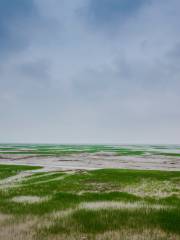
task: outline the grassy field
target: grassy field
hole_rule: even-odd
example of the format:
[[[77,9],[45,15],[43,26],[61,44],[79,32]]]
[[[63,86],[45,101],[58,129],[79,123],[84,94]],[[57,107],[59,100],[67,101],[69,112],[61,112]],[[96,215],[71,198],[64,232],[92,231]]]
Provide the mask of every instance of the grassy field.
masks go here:
[[[180,146],[170,145],[165,146],[163,145],[156,146],[150,145],[124,145],[120,146],[108,145],[56,145],[52,144],[52,145],[42,144],[44,145],[38,144],[29,144],[25,145],[21,144],[17,145],[18,144],[1,144],[0,147],[0,156],[1,158],[1,154],[6,155],[12,154],[23,155],[28,155],[55,156],[60,156],[69,154],[80,153],[86,153],[109,152],[113,153],[112,152],[118,155],[127,156],[136,156],[141,155],[141,156],[149,154],[155,155],[168,156],[180,157]]]
[[[113,240],[126,239],[159,239],[163,240],[170,239],[180,239],[180,172],[147,171],[139,170],[125,170],[111,169],[88,171],[48,172],[38,171],[37,167],[2,165],[0,167],[0,239],[6,240],[13,239],[17,240],[25,239],[30,240],[35,239],[39,240],[76,239],[115,239]],[[25,173],[31,173],[28,175],[21,175]]]

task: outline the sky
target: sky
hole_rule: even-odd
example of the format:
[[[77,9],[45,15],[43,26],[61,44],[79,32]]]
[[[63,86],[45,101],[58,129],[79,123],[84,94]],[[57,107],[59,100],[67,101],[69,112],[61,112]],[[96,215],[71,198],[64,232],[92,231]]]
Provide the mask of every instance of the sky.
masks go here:
[[[180,30],[179,26],[180,18],[180,0],[25,0],[0,0],[0,142],[39,143],[99,143],[116,144],[120,143],[163,144],[180,144]]]

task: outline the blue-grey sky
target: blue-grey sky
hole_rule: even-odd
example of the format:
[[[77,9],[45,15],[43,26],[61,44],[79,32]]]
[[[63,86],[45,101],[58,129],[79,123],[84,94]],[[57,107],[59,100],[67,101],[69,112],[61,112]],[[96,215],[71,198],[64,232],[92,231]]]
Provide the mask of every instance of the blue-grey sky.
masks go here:
[[[0,0],[0,142],[95,143],[180,143],[180,30],[179,26],[180,18],[180,0],[26,0]]]

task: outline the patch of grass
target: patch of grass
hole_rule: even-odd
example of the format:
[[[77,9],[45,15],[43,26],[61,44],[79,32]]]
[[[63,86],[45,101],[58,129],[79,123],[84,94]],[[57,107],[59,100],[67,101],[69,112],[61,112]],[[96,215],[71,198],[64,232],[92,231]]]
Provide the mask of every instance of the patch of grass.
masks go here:
[[[123,210],[118,209],[104,210],[96,210],[98,211],[81,209],[76,211],[70,216],[63,221],[62,219],[56,220],[53,225],[46,229],[47,233],[53,234],[64,233],[78,232],[85,233],[94,233],[92,234],[102,233],[106,231],[112,231],[126,229],[135,229],[138,231],[143,231],[143,229],[151,228],[160,229],[169,232],[176,233],[180,234],[180,212],[173,210],[155,210],[147,211],[146,209],[134,210],[127,210],[129,209]]]
[[[57,197],[52,197],[52,200],[50,197],[50,200],[38,203],[20,203],[11,201],[11,199],[0,199],[0,212],[13,215],[38,215],[40,216],[45,214],[50,213],[53,211],[57,211],[64,210],[69,208],[74,207],[79,203],[79,197],[76,195],[70,194],[64,193],[66,194],[61,193],[61,196]]]
[[[65,173],[55,172],[53,173],[45,173],[41,174],[43,173],[37,175],[36,173],[35,175],[25,178],[24,181],[21,183],[24,184],[28,185],[32,184],[36,184],[40,183],[39,184],[44,181],[48,181],[46,182],[53,180],[53,179],[57,180],[56,179],[65,175]]]
[[[123,150],[124,149],[116,151],[116,154],[119,156],[140,156],[145,154],[147,152],[140,150],[135,150],[125,149]]]
[[[83,196],[82,194],[80,199],[82,202],[97,201],[123,201],[134,202],[140,200],[141,200],[141,198],[136,196],[132,194],[130,194],[126,192],[113,192],[105,193],[101,192],[103,193],[84,193]]]
[[[22,171],[33,170],[40,169],[41,167],[28,166],[18,165],[19,166],[15,165],[0,165],[0,179],[2,179],[15,175],[20,172]]]
[[[8,214],[14,214],[21,215],[28,214],[41,215],[46,214],[53,211],[59,211],[70,208],[78,206],[81,202],[108,201],[123,201],[134,202],[142,199],[131,194],[121,192],[101,193],[103,194],[97,193],[86,193],[82,195],[75,194],[71,193],[61,192],[57,192],[59,193],[52,194],[48,200],[44,202],[36,203],[28,204],[30,203],[21,203],[13,202],[11,201],[12,197],[12,196],[7,197],[7,196],[3,198],[1,195],[0,200],[0,212],[2,212]],[[16,192],[15,196],[25,196],[18,193],[20,192]],[[30,196],[38,196],[38,194],[34,195],[31,194]],[[28,197],[29,194],[24,195]]]
[[[180,157],[180,153],[174,153],[160,152],[162,153],[157,152],[156,154],[155,152],[155,155],[159,155],[173,157]]]

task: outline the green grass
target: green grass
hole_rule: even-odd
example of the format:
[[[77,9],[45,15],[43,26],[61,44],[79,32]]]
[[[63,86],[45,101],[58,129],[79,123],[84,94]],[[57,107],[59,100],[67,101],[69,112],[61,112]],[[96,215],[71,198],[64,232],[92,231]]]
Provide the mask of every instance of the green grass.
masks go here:
[[[0,165],[0,179],[6,178],[17,174],[18,173],[22,171],[30,170],[34,170],[42,168],[40,167],[28,166],[18,165],[20,166],[12,165]]]
[[[163,152],[159,153],[156,153],[156,155],[159,155],[173,157],[180,157],[180,153],[172,153]]]
[[[164,187],[163,182],[168,180],[172,186],[178,186],[180,181],[180,172],[145,171],[137,170],[128,170],[107,169],[103,170],[98,170],[81,173],[72,174],[58,173],[56,172],[51,175],[36,175],[27,178],[20,184],[16,187],[8,189],[8,191],[0,191],[0,197],[1,203],[0,210],[4,212],[21,213],[33,211],[34,214],[44,214],[50,211],[59,209],[60,210],[80,202],[89,201],[104,201],[102,200],[111,201],[134,201],[141,200],[151,203],[155,203],[159,202],[155,198],[138,196],[138,195],[130,193],[124,191],[124,186],[126,188],[135,186],[141,184],[142,180],[146,181],[162,183],[162,187]],[[5,200],[15,197],[13,196],[27,196],[25,195],[42,196],[40,197],[51,196],[49,202],[36,204],[25,210],[23,205],[9,202]],[[177,188],[177,195],[172,194],[171,198],[161,198],[161,204],[170,204],[179,205],[180,200],[176,197],[180,192]],[[16,172],[22,170],[26,170],[26,168],[21,166],[15,168]],[[7,171],[6,166],[4,166],[5,173]],[[58,180],[59,177],[63,177],[63,179]],[[36,209],[32,211],[31,207]]]
[[[164,230],[168,230],[174,232],[180,233],[180,211],[175,210],[171,210],[166,211],[162,210],[148,212],[142,210],[137,210],[133,211],[129,210],[100,210],[96,211],[90,210],[80,210],[75,212],[72,217],[80,226],[81,232],[94,233],[98,233],[100,232],[116,230],[124,228],[146,228],[150,227],[157,228],[161,228]],[[52,229],[54,228],[59,229],[55,225]]]
[[[16,183],[15,186],[7,188],[0,188],[0,213],[7,214],[14,216],[16,222],[20,219],[24,219],[28,216],[35,216],[43,223],[36,233],[40,240],[52,235],[71,234],[83,234],[95,236],[110,231],[117,231],[133,229],[134,231],[141,232],[145,229],[159,229],[167,234],[180,234],[180,172],[157,171],[137,170],[107,169],[68,174],[61,172],[53,172],[49,175],[46,173],[35,173],[31,176],[24,178],[21,183]],[[134,209],[95,209],[84,209],[79,207],[84,203],[105,202],[119,202],[124,204],[143,203],[145,207]],[[22,171],[38,169],[37,167],[0,165],[0,179],[15,175]],[[20,203],[12,201],[13,198],[19,196],[32,196],[47,197],[46,201],[35,203]],[[67,211],[69,210],[73,211],[69,215],[62,217],[53,217],[52,212]],[[153,185],[160,192],[168,194],[167,196],[153,195]],[[48,226],[43,225],[44,220],[53,223]],[[156,209],[152,206],[164,206],[164,209]],[[138,192],[137,187],[140,187],[140,193]],[[147,195],[143,195],[142,192],[147,192]],[[130,189],[135,191],[131,193]]]
[[[62,156],[71,154],[82,153],[88,153],[107,152],[111,152],[119,156],[143,156],[147,154],[154,155],[159,155],[173,157],[180,157],[180,147],[178,146],[172,145],[168,146],[164,145],[155,146],[147,145],[134,145],[130,146],[126,145],[119,146],[103,145],[59,145],[43,144],[45,145],[39,144],[27,144],[23,145],[23,144],[18,145],[12,144],[1,144],[0,149],[0,157],[1,159],[3,153],[3,155],[24,155],[47,156]],[[171,152],[165,152],[165,150],[169,150],[170,148]],[[173,152],[173,150],[175,151],[177,152]]]

